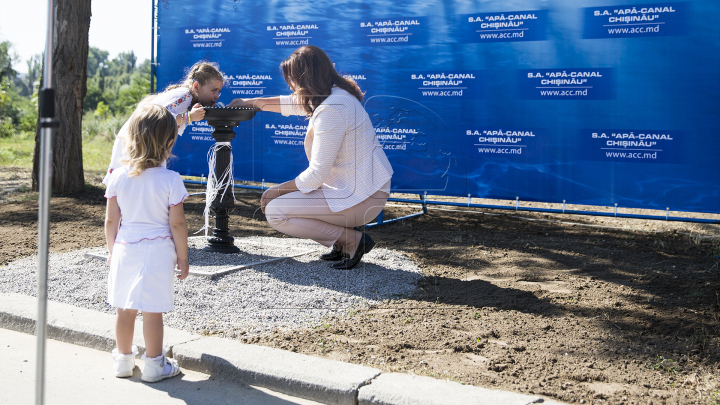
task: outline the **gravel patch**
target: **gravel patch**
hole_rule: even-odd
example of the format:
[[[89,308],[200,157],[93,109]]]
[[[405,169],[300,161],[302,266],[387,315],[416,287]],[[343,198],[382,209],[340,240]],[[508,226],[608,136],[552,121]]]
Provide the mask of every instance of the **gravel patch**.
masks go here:
[[[203,273],[223,272],[230,268],[285,256],[300,255],[288,259],[247,267],[225,274],[214,279],[193,276],[175,282],[175,309],[165,315],[165,325],[197,333],[230,337],[259,334],[276,329],[289,329],[317,326],[329,317],[345,315],[357,309],[380,304],[384,300],[412,294],[423,275],[419,267],[402,253],[382,248],[374,248],[355,269],[344,271],[332,269],[328,263],[317,258],[318,254],[328,249],[312,241],[289,238],[250,237],[236,238],[235,242],[242,252],[231,255],[204,252],[199,250],[206,245],[204,238],[190,238],[189,243],[189,257],[192,272]],[[49,259],[48,296],[51,300],[113,314],[115,309],[107,303],[107,264],[102,260],[85,257],[85,253],[108,254],[103,246],[62,253],[51,253]],[[36,297],[38,260],[36,256],[21,259],[0,268],[0,292],[13,292]]]

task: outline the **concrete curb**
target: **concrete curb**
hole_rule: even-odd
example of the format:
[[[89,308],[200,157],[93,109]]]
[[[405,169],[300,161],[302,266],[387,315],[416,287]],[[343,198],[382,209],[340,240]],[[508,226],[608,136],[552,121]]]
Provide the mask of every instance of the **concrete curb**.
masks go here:
[[[421,376],[399,373],[383,373],[369,385],[359,388],[358,405],[412,405],[416,404],[435,405],[458,404],[493,405],[497,404],[510,405],[524,405],[534,403],[543,402],[542,398],[509,392],[464,385],[458,383]]]
[[[236,341],[211,337],[187,343],[176,347],[174,354],[179,364],[186,368],[212,375],[222,375],[226,378],[230,377],[247,384],[263,387],[290,395],[323,403],[349,405],[356,405],[358,390],[380,374],[380,370],[348,363],[309,356],[262,346],[243,344]]]
[[[52,301],[48,301],[47,337],[56,340],[109,352],[116,347],[114,325],[115,327],[115,315],[109,314]],[[37,315],[37,298],[14,293],[0,293],[0,327],[30,334],[35,334],[35,322]],[[173,356],[173,348],[177,345],[202,338],[203,337],[180,330],[164,327],[164,347],[167,351],[167,356]],[[132,343],[137,344],[139,351],[138,357],[144,353],[145,347],[142,331],[142,322],[137,320]]]
[[[243,384],[260,386],[291,395],[323,403],[349,405],[461,404],[478,404],[521,405],[544,402],[540,397],[463,385],[458,383],[399,373],[383,373],[378,369],[305,355],[267,347],[244,344],[233,340],[211,337],[207,338],[165,326],[164,343],[169,355],[177,359],[180,367],[236,380]],[[115,347],[114,315],[56,302],[48,301],[48,338],[109,352]],[[0,327],[30,334],[35,334],[37,298],[13,293],[0,293]],[[143,354],[142,324],[138,323],[135,328],[134,342]],[[546,404],[557,404],[546,400]]]

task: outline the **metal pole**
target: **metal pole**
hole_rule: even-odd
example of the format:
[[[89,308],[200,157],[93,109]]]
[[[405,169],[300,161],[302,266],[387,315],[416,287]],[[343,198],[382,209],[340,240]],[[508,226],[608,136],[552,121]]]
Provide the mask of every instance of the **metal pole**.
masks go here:
[[[45,354],[47,323],[47,289],[48,267],[49,233],[49,209],[52,175],[52,127],[56,125],[54,120],[55,110],[55,100],[52,82],[53,41],[54,33],[54,0],[48,0],[48,19],[45,58],[43,68],[43,88],[40,92],[39,105],[40,124],[41,128],[39,174],[38,245],[39,264],[37,297],[38,301],[38,313],[36,323],[37,349],[36,358],[36,390],[35,401],[37,405],[42,405],[44,401]]]
[[[155,21],[156,15],[155,0],[151,0],[152,6],[152,13],[151,36],[151,48],[150,81],[150,94],[154,94],[154,84],[155,62],[154,48],[155,36]]]

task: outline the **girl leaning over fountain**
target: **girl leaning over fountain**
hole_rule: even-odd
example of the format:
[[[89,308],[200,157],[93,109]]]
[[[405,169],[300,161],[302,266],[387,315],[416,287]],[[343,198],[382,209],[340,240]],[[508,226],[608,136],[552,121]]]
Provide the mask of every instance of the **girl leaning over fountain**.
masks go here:
[[[178,134],[182,135],[185,128],[194,121],[202,120],[205,114],[204,107],[215,106],[224,83],[224,76],[218,69],[217,64],[206,62],[198,62],[189,69],[183,81],[179,84],[170,85],[161,93],[146,97],[140,104],[150,103],[162,106],[171,112],[177,123]],[[124,153],[123,143],[128,131],[128,120],[118,132],[113,148],[111,162],[102,183],[106,184],[112,171],[124,165]],[[166,163],[162,162],[164,168]]]
[[[332,267],[338,269],[350,269],[359,263],[363,255],[371,250],[375,244],[368,235],[353,228],[369,223],[380,213],[389,197],[392,168],[376,136],[371,120],[361,103],[364,95],[356,83],[339,75],[325,52],[314,46],[305,46],[296,50],[281,65],[284,78],[294,93],[288,96],[234,100],[229,107],[255,107],[284,115],[304,115],[309,119],[304,147],[310,166],[295,178],[265,191],[261,198],[261,207],[270,225],[278,231],[297,237],[312,239],[328,247],[332,246],[332,251],[320,257],[325,260],[338,261]]]

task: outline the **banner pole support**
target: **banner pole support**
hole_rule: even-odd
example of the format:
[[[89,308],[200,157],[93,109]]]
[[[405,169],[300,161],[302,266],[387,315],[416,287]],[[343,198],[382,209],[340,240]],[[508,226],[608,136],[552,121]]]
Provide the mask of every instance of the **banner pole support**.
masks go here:
[[[155,67],[156,63],[155,56],[155,49],[156,31],[155,27],[156,13],[156,0],[151,0],[152,8],[151,34],[151,52],[150,75],[150,94],[154,94],[155,82]]]

